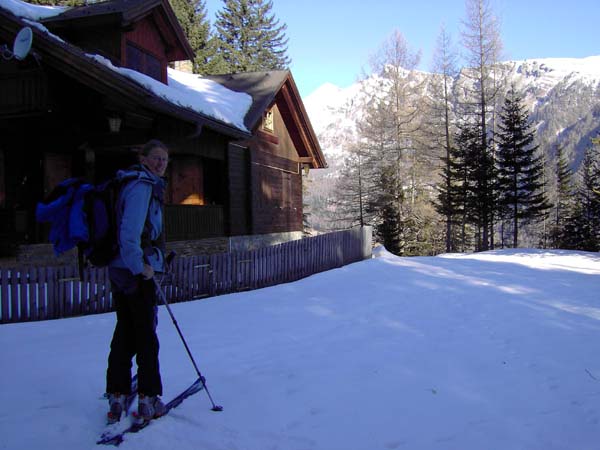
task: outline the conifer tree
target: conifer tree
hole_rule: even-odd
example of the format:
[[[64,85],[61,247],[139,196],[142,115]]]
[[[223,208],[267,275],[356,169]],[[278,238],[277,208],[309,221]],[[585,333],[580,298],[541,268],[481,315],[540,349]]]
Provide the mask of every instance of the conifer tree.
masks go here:
[[[287,54],[287,47],[289,40],[285,34],[287,28],[287,24],[281,24],[272,12],[273,0],[258,0],[255,2],[258,32],[257,47],[258,51],[257,58],[261,66],[265,69],[281,70],[289,68],[291,61]]]
[[[480,154],[477,158],[480,165],[477,172],[479,193],[477,206],[478,224],[481,235],[478,244],[478,250],[486,250],[493,246],[493,228],[495,206],[494,201],[493,158],[493,150],[490,145],[491,140],[488,125],[492,118],[494,105],[499,89],[497,65],[502,49],[499,22],[492,9],[489,0],[466,0],[466,16],[462,34],[463,42],[466,52],[468,68],[464,73],[472,82],[470,96],[466,103],[470,110],[469,113],[476,117],[479,123],[480,135]]]
[[[566,235],[565,225],[573,213],[574,207],[573,194],[574,196],[573,174],[563,150],[563,148],[559,146],[556,151],[556,167],[555,171],[556,177],[556,198],[553,210],[553,226],[551,230],[550,236],[553,246],[557,248],[564,247]]]
[[[430,159],[420,144],[420,136],[423,111],[422,104],[419,100],[424,85],[415,70],[421,56],[419,52],[412,52],[400,31],[395,31],[371,59],[371,67],[378,77],[377,93],[370,96],[370,100],[366,105],[359,128],[363,138],[370,148],[368,165],[372,168],[373,192],[369,199],[368,210],[376,214],[375,230],[384,230],[386,234],[397,233],[395,237],[390,236],[385,239],[401,254],[405,254],[405,249],[410,248],[413,253],[421,240],[419,234],[424,226],[429,226],[432,222],[424,220],[420,226],[418,218],[425,217],[424,209],[431,207],[429,201],[423,201],[425,188],[421,178]],[[389,221],[388,225],[380,222]],[[366,97],[370,94],[365,92]]]
[[[402,192],[395,188],[398,181],[395,176],[393,168],[388,165],[381,170],[375,184],[378,187],[375,202],[370,204],[370,208],[377,209],[377,213],[379,219],[375,227],[376,234],[387,250],[394,254],[399,255],[404,254],[405,249],[404,222],[403,224],[404,215],[401,210],[402,206]]]
[[[457,151],[460,156],[457,160],[453,161],[453,169],[459,176],[460,183],[457,188],[459,205],[462,211],[461,221],[462,225],[463,252],[469,243],[474,241],[475,250],[479,251],[485,248],[482,242],[484,238],[484,231],[485,209],[482,205],[487,205],[491,203],[489,199],[490,191],[482,187],[483,171],[490,170],[491,165],[481,160],[489,155],[482,150],[480,122],[476,121],[465,121],[460,127],[456,143]],[[492,175],[485,175],[485,180],[492,180]]]
[[[469,229],[473,217],[469,212],[475,184],[472,175],[473,170],[470,157],[478,152],[479,138],[477,125],[469,122],[460,125],[453,140],[454,144],[449,150],[447,157],[442,159],[445,167],[442,177],[442,182],[438,186],[439,194],[435,209],[450,220],[452,225],[451,246],[447,251],[466,251],[471,240]]]
[[[565,221],[563,230],[561,243],[563,248],[576,249],[590,251],[600,251],[600,155],[590,146],[586,152],[580,171],[581,177],[576,191],[576,201],[572,206],[572,212]]]
[[[289,66],[290,60],[287,55],[287,46],[288,40],[285,35],[286,25],[280,23],[271,12],[273,2],[269,0],[224,0],[223,10],[217,12],[215,44],[217,51],[211,70],[214,74],[217,70],[229,73],[284,69]]]
[[[501,121],[497,137],[498,149],[496,155],[498,189],[500,210],[512,220],[513,236],[513,247],[517,247],[520,225],[541,216],[544,211],[550,207],[544,196],[541,182],[544,168],[541,157],[535,156],[539,146],[534,145],[534,132],[529,121],[529,116],[522,97],[512,86],[507,95],[500,116]]]
[[[210,43],[210,23],[207,18],[206,5],[205,0],[169,0],[172,7],[194,53],[193,69],[194,73],[204,74],[208,63],[213,56],[214,51]]]
[[[496,177],[492,154],[489,150],[491,146],[486,140],[485,148],[481,139],[482,133],[481,122],[467,124],[468,139],[465,150],[467,182],[466,210],[465,214],[467,221],[475,227],[476,231],[475,251],[483,251],[489,249],[491,244],[490,240],[491,222],[496,205]],[[478,140],[470,140],[475,132]]]
[[[447,253],[453,250],[453,213],[451,192],[452,188],[452,161],[450,155],[452,151],[453,120],[452,107],[453,100],[452,89],[454,79],[458,72],[456,66],[456,56],[450,36],[443,26],[439,34],[434,56],[433,70],[435,74],[431,88],[433,98],[430,117],[432,124],[432,136],[436,141],[434,145],[438,145],[442,150],[440,156],[442,162],[441,175],[442,180],[438,185],[439,195],[436,206],[436,210],[445,217],[446,225],[445,241]]]

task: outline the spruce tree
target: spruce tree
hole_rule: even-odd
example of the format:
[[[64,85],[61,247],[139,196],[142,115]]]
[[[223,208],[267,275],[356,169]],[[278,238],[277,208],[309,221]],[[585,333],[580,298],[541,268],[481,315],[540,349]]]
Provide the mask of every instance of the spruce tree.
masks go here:
[[[452,244],[449,251],[466,251],[471,241],[470,225],[474,222],[474,215],[470,212],[475,185],[475,181],[472,175],[474,170],[471,159],[479,150],[479,133],[477,124],[469,123],[464,123],[459,126],[454,139],[454,145],[449,149],[447,161],[444,157],[445,168],[441,183],[438,187],[440,194],[439,200],[436,206],[437,211],[449,218],[452,224],[451,228],[452,232],[451,240]]]
[[[562,147],[558,146],[556,152],[556,166],[555,170],[556,180],[556,198],[553,210],[553,223],[550,235],[552,245],[557,248],[564,247],[564,243],[568,237],[565,229],[565,225],[574,212],[574,205],[573,197],[574,193],[573,175]]]
[[[494,177],[488,172],[492,169],[491,162],[487,160],[489,154],[482,149],[481,136],[481,127],[479,121],[469,121],[461,125],[456,144],[461,157],[454,169],[460,176],[461,184],[458,188],[460,205],[463,211],[462,215],[463,241],[465,246],[474,239],[474,246],[476,251],[486,250],[485,238],[486,222],[492,202],[490,198],[492,191],[488,189],[490,181]],[[474,230],[475,236],[470,230]]]
[[[468,145],[465,149],[467,179],[466,214],[467,221],[475,227],[477,232],[475,250],[480,251],[488,250],[491,244],[490,237],[491,222],[496,206],[495,168],[493,162],[493,156],[489,150],[491,146],[487,141],[484,147],[481,139],[482,133],[480,122],[468,125],[468,133],[471,138],[473,133],[477,133],[477,141],[469,140]]]
[[[581,178],[576,193],[576,201],[573,206],[572,214],[566,219],[561,243],[564,248],[576,249],[590,251],[600,251],[600,155],[590,146],[586,152],[580,171]]]
[[[261,0],[255,2],[257,22],[258,26],[257,34],[258,36],[256,45],[258,50],[257,58],[262,68],[276,70],[283,70],[288,68],[291,62],[290,58],[287,55],[287,47],[289,40],[285,34],[287,28],[287,24],[281,24],[272,12],[273,3],[272,0],[265,1]]]
[[[214,73],[218,71],[231,73],[270,70],[279,70],[287,68],[290,63],[287,53],[287,46],[288,40],[285,36],[286,24],[281,25],[271,12],[273,4],[271,0],[224,0],[223,10],[217,12],[215,44],[218,50],[210,70]]]
[[[463,29],[462,36],[469,68],[463,72],[472,82],[469,88],[469,97],[465,103],[470,109],[469,113],[476,117],[479,123],[480,137],[480,155],[476,156],[480,165],[477,172],[478,194],[477,203],[478,224],[480,235],[478,246],[478,250],[487,250],[493,247],[493,232],[495,205],[494,201],[493,150],[490,145],[490,133],[488,126],[492,118],[493,110],[500,84],[498,79],[499,75],[497,68],[502,49],[502,45],[499,22],[493,11],[489,0],[465,0],[466,10],[466,17],[463,23]]]
[[[382,242],[386,249],[392,253],[398,255],[403,255],[405,250],[404,225],[403,221],[404,215],[402,212],[403,193],[394,187],[397,182],[393,168],[387,165],[379,174],[376,184],[378,187],[374,202],[370,204],[370,208],[377,209],[378,221],[375,227],[375,233],[381,243]]]
[[[210,23],[207,18],[206,5],[205,0],[169,0],[172,7],[194,53],[193,69],[194,73],[202,74],[206,73],[205,69],[214,52],[210,43]]]
[[[497,185],[500,210],[512,220],[513,236],[513,246],[517,248],[520,225],[541,216],[544,211],[550,207],[544,196],[542,188],[543,166],[542,159],[536,155],[538,146],[534,144],[534,131],[529,121],[529,116],[522,97],[512,86],[507,94],[500,117],[499,131],[497,135],[498,150],[496,154],[497,174]]]

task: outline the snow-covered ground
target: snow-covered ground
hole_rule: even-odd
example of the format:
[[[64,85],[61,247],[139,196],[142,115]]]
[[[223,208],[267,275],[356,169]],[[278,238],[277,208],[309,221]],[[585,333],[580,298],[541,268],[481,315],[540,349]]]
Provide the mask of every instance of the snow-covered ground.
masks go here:
[[[127,436],[122,449],[235,450],[372,450],[376,449],[535,450],[592,450],[600,447],[600,255],[595,253],[533,250],[516,250],[402,259],[381,251],[377,258],[272,288],[173,305],[173,310],[204,375],[215,402],[224,406],[224,412],[212,412],[206,394],[202,391],[140,433]],[[2,381],[0,385],[0,449],[99,449],[95,442],[103,428],[107,403],[102,398],[106,357],[115,319],[113,313],[64,320],[0,326]],[[166,400],[195,379],[195,373],[165,309],[160,310],[161,361]]]

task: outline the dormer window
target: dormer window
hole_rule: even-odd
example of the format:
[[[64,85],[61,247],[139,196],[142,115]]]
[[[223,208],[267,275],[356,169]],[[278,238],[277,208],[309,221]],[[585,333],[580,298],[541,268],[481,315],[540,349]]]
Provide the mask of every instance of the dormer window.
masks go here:
[[[130,42],[127,42],[126,47],[126,67],[147,75],[159,81],[163,82],[162,75],[162,66],[159,59],[148,52],[141,49]]]
[[[274,116],[273,111],[271,108],[270,110],[266,112],[264,117],[263,124],[263,129],[271,133],[274,133]]]

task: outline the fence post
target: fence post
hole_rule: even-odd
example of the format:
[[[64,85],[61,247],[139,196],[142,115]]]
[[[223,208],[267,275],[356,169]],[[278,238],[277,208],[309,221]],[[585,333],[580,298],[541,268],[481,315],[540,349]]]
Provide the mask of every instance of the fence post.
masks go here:
[[[372,256],[372,226],[364,226],[360,228],[361,234],[361,242],[362,246],[361,249],[362,255],[362,259],[370,259]]]

